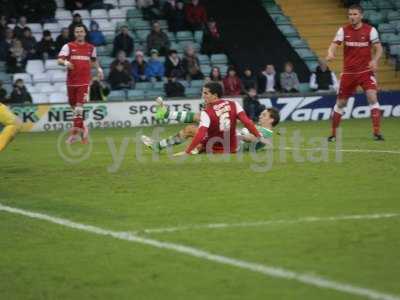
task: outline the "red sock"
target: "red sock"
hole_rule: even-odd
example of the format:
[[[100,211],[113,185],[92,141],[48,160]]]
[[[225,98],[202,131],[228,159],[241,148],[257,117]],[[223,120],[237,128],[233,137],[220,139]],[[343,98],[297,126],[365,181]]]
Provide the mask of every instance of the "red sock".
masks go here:
[[[332,118],[332,136],[336,136],[336,130],[339,126],[340,122],[341,122],[342,114],[339,113],[335,111],[333,111]]]
[[[379,134],[380,132],[380,126],[381,112],[379,108],[374,108],[372,109],[371,110],[371,117],[373,129],[373,133],[375,134]]]
[[[78,116],[79,117],[74,117],[73,120],[73,126],[74,128],[83,129],[83,121],[82,117]]]

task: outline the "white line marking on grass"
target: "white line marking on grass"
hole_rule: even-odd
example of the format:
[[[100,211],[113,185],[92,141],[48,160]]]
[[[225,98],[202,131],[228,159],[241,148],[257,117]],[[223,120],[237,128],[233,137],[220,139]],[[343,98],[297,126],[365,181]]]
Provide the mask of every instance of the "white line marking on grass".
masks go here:
[[[167,233],[197,229],[220,229],[236,227],[258,227],[277,224],[294,224],[301,223],[324,222],[340,221],[351,220],[368,220],[390,218],[400,217],[400,213],[382,213],[378,214],[354,215],[348,215],[325,217],[306,217],[297,219],[287,220],[289,219],[273,220],[250,222],[228,223],[217,223],[211,224],[178,226],[174,227],[146,229],[135,232],[142,232],[147,234],[156,233]]]
[[[387,150],[367,149],[339,149],[319,148],[302,148],[287,147],[283,148],[277,148],[277,150],[284,150],[291,151],[295,150],[306,151],[320,151],[339,152],[360,153],[371,153],[400,154],[400,150]]]
[[[341,292],[358,296],[362,296],[370,299],[383,300],[400,300],[400,296],[393,295],[366,288],[356,286],[331,280],[317,276],[308,274],[300,273],[282,268],[255,263],[211,253],[203,250],[188,246],[141,237],[128,232],[119,232],[105,229],[91,225],[87,225],[75,222],[69,220],[48,215],[6,206],[0,204],[0,211],[7,212],[24,216],[35,219],[43,220],[66,227],[99,235],[112,237],[118,239],[151,246],[156,248],[169,250],[195,257],[205,260],[236,267],[272,277],[296,281],[309,285]]]

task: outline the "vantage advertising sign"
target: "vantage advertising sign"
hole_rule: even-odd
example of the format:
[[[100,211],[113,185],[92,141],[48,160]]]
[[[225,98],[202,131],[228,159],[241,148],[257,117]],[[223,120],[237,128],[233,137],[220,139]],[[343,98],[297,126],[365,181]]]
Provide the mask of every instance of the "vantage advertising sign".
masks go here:
[[[154,101],[136,101],[132,102],[106,102],[85,104],[84,109],[85,122],[91,128],[125,128],[156,125],[158,124],[153,115],[156,109]],[[280,109],[281,121],[308,121],[329,120],[337,96],[331,95],[322,96],[302,96],[261,98],[260,102],[269,107],[273,106]],[[23,124],[22,130],[27,132],[34,131],[44,131],[65,130],[71,128],[72,124],[73,113],[68,104],[51,104],[41,105],[16,105],[11,107],[12,111],[22,120]],[[383,117],[400,117],[400,92],[381,92],[379,96]],[[357,95],[349,99],[345,112],[344,118],[366,118],[370,116],[370,110],[364,95]],[[170,110],[200,112],[203,107],[203,100],[199,99],[186,99],[165,101]],[[242,104],[242,99],[235,100]]]

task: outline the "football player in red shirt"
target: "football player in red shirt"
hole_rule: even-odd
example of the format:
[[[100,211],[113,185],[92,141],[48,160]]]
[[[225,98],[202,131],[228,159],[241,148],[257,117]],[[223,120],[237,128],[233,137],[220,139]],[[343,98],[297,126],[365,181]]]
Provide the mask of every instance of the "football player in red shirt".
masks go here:
[[[216,82],[209,82],[204,85],[202,95],[206,105],[205,109],[200,114],[200,123],[198,128],[191,143],[184,152],[179,153],[176,155],[192,154],[192,151],[198,152],[217,153],[235,153],[238,148],[237,141],[238,143],[236,128],[237,119],[239,119],[250,132],[257,137],[261,136],[254,124],[247,116],[243,109],[237,102],[221,99],[223,93],[222,86]]]
[[[365,92],[370,106],[374,140],[380,141],[384,140],[383,136],[380,131],[380,127],[381,111],[377,96],[377,82],[375,76],[378,67],[378,63],[383,51],[377,31],[374,27],[362,22],[363,14],[363,8],[358,5],[353,5],[349,7],[348,14],[350,24],[339,29],[335,37],[328,50],[327,61],[333,60],[338,46],[343,44],[344,48],[344,65],[340,83],[336,105],[334,107],[332,117],[332,132],[327,141],[336,141],[336,130],[340,123],[348,98],[354,94],[358,86],[361,86]]]
[[[87,29],[83,25],[79,25],[74,28],[75,41],[65,44],[62,48],[58,56],[58,63],[67,68],[67,90],[69,102],[74,113],[73,122],[73,127],[66,142],[71,144],[79,140],[79,136],[80,134],[82,143],[88,143],[88,129],[84,124],[83,104],[88,101],[89,86],[91,78],[91,68],[94,67],[97,69],[97,73],[100,80],[104,80],[104,75],[96,57],[96,48],[91,44],[86,42]]]

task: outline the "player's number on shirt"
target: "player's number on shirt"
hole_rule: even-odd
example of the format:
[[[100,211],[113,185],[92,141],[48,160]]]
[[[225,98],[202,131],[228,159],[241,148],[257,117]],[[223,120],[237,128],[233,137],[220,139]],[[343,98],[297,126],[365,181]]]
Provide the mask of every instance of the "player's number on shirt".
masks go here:
[[[223,112],[219,117],[219,123],[220,131],[226,131],[230,129],[231,125],[231,123],[229,111],[225,111],[227,112]]]

